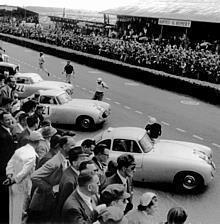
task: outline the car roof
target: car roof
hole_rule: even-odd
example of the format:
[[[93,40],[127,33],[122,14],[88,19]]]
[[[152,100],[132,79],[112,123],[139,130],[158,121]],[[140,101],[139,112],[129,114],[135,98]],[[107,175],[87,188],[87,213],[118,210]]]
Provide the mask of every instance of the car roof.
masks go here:
[[[0,66],[4,66],[13,67],[17,67],[18,65],[6,62],[0,62]]]
[[[140,139],[146,134],[146,130],[144,128],[134,127],[111,127],[107,129],[106,129],[104,134],[103,137],[108,137],[109,135],[113,138],[130,139]]]
[[[18,73],[14,76],[17,77],[27,77],[27,78],[36,76],[39,77],[40,76],[41,77],[39,74],[35,73]]]
[[[48,90],[38,90],[38,91],[41,97],[42,96],[57,96],[63,93],[67,93],[63,90],[59,89],[52,89]]]

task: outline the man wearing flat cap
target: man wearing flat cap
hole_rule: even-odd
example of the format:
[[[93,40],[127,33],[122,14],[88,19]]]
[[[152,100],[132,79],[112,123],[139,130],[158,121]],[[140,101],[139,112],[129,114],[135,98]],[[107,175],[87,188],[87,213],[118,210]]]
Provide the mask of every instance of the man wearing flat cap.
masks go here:
[[[108,178],[107,178],[105,186],[107,186],[111,184],[123,184],[126,190],[126,192],[130,194],[131,196],[128,201],[125,211],[125,214],[130,210],[133,208],[132,199],[133,190],[132,181],[133,176],[135,171],[136,165],[133,155],[129,154],[121,154],[117,159],[117,163],[118,167],[117,168],[117,172],[112,176]]]
[[[32,184],[30,179],[31,173],[33,173],[35,169],[37,153],[34,151],[42,138],[41,134],[35,131],[30,134],[28,144],[22,147],[17,149],[9,161],[7,165],[6,170],[7,179],[2,183],[9,186],[9,212],[10,216],[9,221],[10,224],[17,224],[22,223],[27,211],[28,205],[31,189]]]

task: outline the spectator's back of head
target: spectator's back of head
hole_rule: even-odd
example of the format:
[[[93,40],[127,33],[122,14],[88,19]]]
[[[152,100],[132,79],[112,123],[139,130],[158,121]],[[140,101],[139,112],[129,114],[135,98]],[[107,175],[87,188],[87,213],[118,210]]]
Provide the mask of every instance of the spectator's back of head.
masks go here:
[[[119,171],[122,167],[126,167],[126,168],[132,165],[136,165],[135,162],[134,156],[130,154],[124,154],[120,155],[117,159],[118,169]]]
[[[27,124],[29,128],[31,128],[36,127],[37,129],[39,122],[38,118],[34,115],[31,116],[27,117]]]
[[[174,207],[170,209],[167,215],[167,223],[170,224],[184,224],[185,220],[186,222],[187,216],[187,215],[184,209],[180,207]]]
[[[109,149],[106,147],[108,146],[104,144],[100,144],[96,146],[95,145],[94,151],[93,151],[95,156],[99,154],[104,154],[105,149]]]
[[[25,102],[22,106],[21,110],[25,112],[25,113],[34,112],[35,109],[37,105],[37,102],[32,100],[28,100],[30,101]]]
[[[80,175],[78,177],[78,183],[79,187],[85,187],[90,183],[93,181],[93,177],[95,176],[89,173],[80,173]]]

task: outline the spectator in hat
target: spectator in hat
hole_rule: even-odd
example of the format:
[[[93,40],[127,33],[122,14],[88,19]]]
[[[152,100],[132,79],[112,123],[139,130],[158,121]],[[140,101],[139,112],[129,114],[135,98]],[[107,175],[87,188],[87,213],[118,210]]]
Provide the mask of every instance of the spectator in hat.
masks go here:
[[[105,204],[106,204],[107,208],[102,210],[98,220],[99,220],[100,224],[108,224],[112,223],[117,224],[127,224],[127,220],[124,216],[124,212],[126,208],[127,202],[128,204],[128,198],[131,196],[126,191],[124,186],[121,184],[111,184],[106,187],[101,193],[101,202]]]
[[[85,154],[80,146],[76,146],[69,151],[69,158],[70,166],[65,170],[64,171],[59,184],[59,193],[57,209],[57,212],[60,216],[61,214],[62,208],[64,204],[64,203],[71,193],[75,190],[78,183],[77,181],[79,174],[79,169],[80,163],[86,159],[87,158],[87,154]]]
[[[149,224],[156,223],[156,221],[154,215],[158,205],[158,201],[157,196],[155,193],[149,192],[143,193],[139,200],[139,204],[137,208],[129,212],[128,213],[126,216],[128,220],[128,224]]]
[[[117,172],[113,175],[112,176],[107,178],[105,185],[104,184],[105,187],[111,184],[122,184],[125,186],[126,192],[130,194],[131,196],[128,201],[125,211],[125,214],[133,208],[132,199],[133,192],[132,179],[136,169],[136,164],[133,155],[129,154],[121,154],[117,159],[117,164],[118,164],[117,168]]]
[[[29,198],[31,190],[31,182],[30,178],[31,174],[35,169],[36,159],[37,155],[35,151],[36,148],[42,138],[41,134],[35,131],[30,134],[28,144],[17,149],[9,161],[7,165],[6,170],[7,179],[2,184],[9,186],[9,197],[10,201],[9,206],[10,219],[9,224],[21,224],[24,220],[25,215],[27,215],[27,211]]]
[[[62,137],[58,134],[56,134],[52,136],[50,142],[50,149],[48,153],[40,159],[37,165],[37,169],[39,168],[50,159],[55,155],[58,153],[59,149],[59,142],[61,138]]]
[[[50,143],[51,137],[57,133],[57,130],[51,126],[47,126],[47,127],[42,128],[41,133],[43,137],[43,140],[41,140],[39,145],[37,149],[36,148],[37,155],[38,153],[39,160],[49,152],[50,148]]]

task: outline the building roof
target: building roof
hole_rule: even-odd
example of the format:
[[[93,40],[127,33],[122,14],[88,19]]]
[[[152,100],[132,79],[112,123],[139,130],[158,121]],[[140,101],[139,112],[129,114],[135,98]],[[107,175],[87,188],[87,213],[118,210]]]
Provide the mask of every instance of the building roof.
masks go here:
[[[137,17],[160,18],[173,19],[185,20],[205,22],[220,23],[220,0],[140,0],[134,4],[106,10],[100,13],[114,15],[128,16]]]
[[[19,13],[24,14],[25,12],[26,16],[31,16],[38,15],[38,13],[27,9],[25,8],[20,7],[16,6],[6,5],[0,5],[0,13],[1,15],[2,11],[4,16],[6,12],[11,13],[9,14],[13,16],[15,12],[16,13],[19,14]]]

